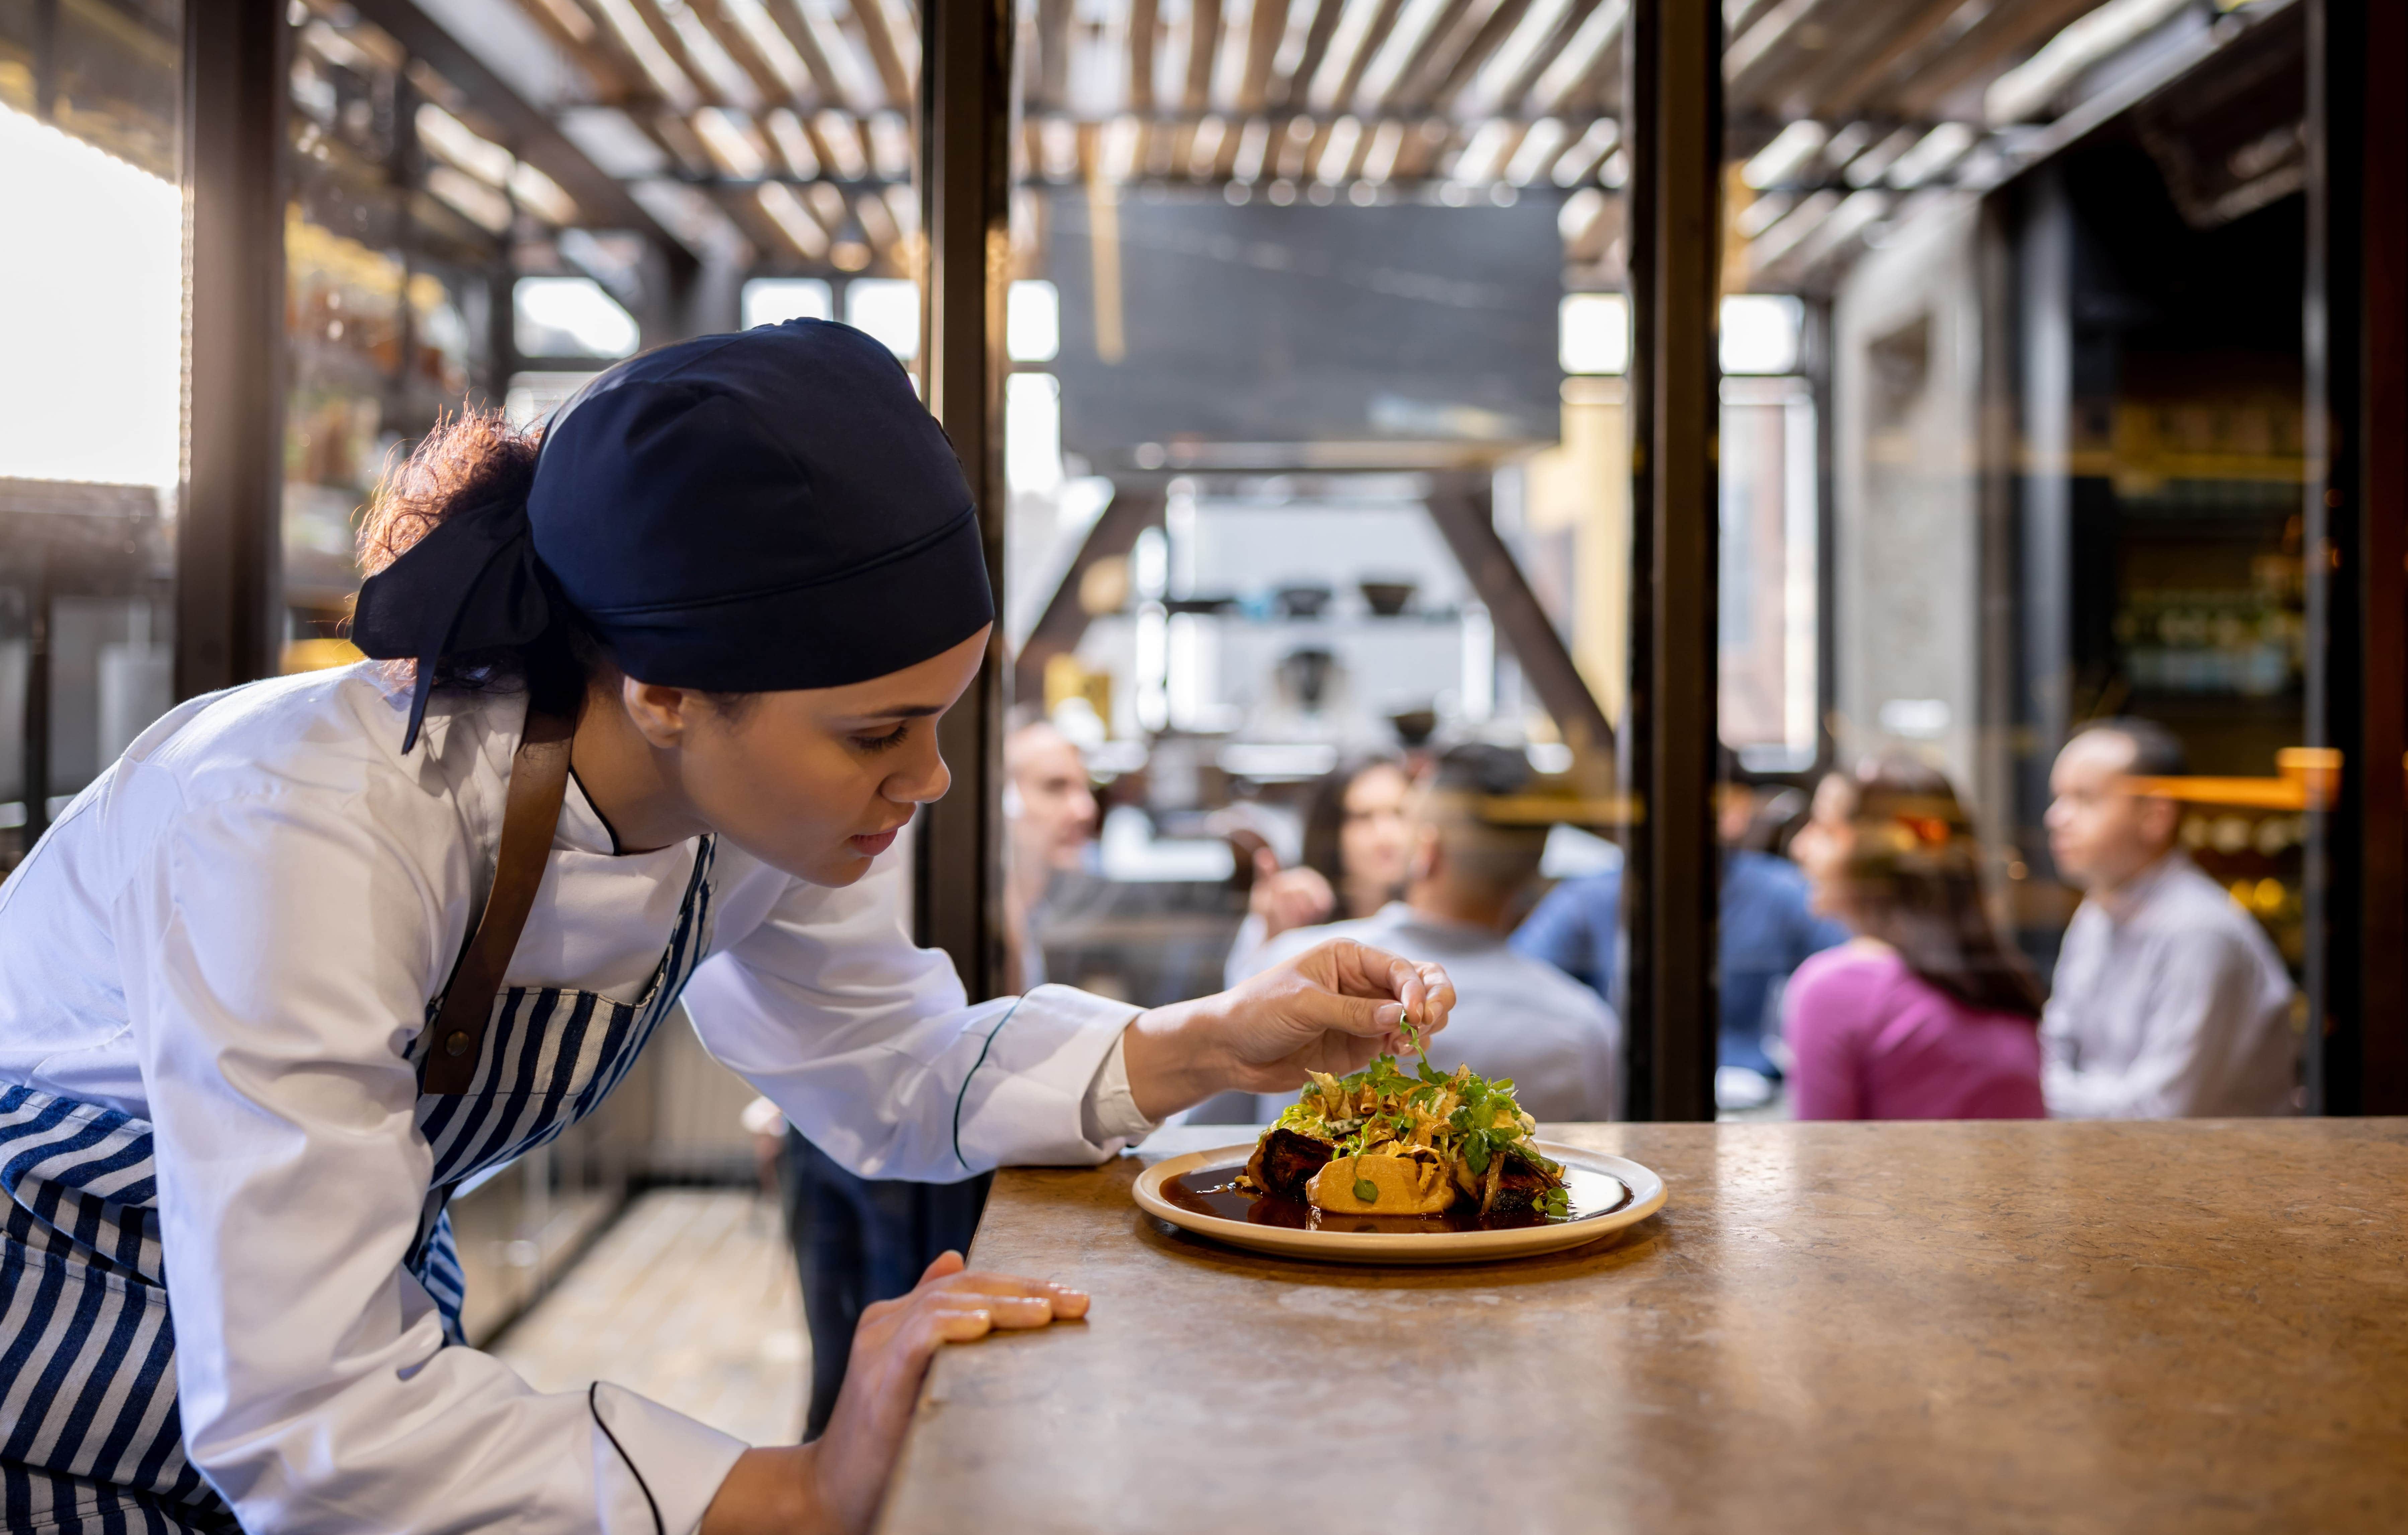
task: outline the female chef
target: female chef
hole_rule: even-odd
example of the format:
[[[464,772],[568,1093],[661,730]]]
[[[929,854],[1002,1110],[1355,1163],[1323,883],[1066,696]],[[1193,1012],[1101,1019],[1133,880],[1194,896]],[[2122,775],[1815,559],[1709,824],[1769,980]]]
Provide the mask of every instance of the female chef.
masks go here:
[[[0,1502],[8,1530],[624,1531],[647,1535],[863,1528],[876,1510],[921,1371],[937,1343],[1083,1313],[1077,1291],[938,1262],[918,1290],[866,1317],[830,1429],[810,1446],[755,1450],[623,1389],[542,1395],[460,1339],[461,1280],[444,1205],[460,1184],[549,1140],[603,1099],[681,995],[710,1051],[781,1104],[818,1144],[864,1175],[952,1180],[1006,1162],[1096,1162],[1214,1091],[1292,1089],[1309,1066],[1346,1070],[1394,1040],[1405,1011],[1436,1027],[1453,998],[1442,973],[1341,943],[1220,997],[1145,1012],[1058,986],[970,1007],[947,959],[907,941],[889,845],[915,808],[946,791],[934,724],[977,671],[993,617],[976,515],[950,447],[885,350],[845,326],[802,322],[675,345],[613,368],[555,419],[540,447],[480,416],[437,430],[368,517],[356,637],[375,664],[256,683],[178,707],[74,802],[0,892]]]

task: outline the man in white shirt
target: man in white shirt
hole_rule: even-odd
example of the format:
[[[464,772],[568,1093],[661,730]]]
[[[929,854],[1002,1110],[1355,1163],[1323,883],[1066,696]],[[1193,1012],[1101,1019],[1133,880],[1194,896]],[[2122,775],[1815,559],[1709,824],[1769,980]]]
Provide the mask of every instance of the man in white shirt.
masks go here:
[[[1413,848],[1404,897],[1364,919],[1289,930],[1269,941],[1249,961],[1254,974],[1334,937],[1378,944],[1410,959],[1444,963],[1459,997],[1431,1064],[1444,1070],[1464,1063],[1484,1076],[1512,1078],[1524,1109],[1544,1121],[1601,1121],[1618,1117],[1622,1029],[1615,1013],[1592,991],[1553,966],[1512,951],[1506,940],[1522,911],[1517,898],[1537,875],[1546,828],[1495,825],[1481,818],[1483,796],[1518,790],[1529,773],[1521,753],[1472,745],[1449,751],[1412,803]]]
[[[2181,814],[2173,801],[2135,793],[2132,778],[2178,774],[2186,768],[2180,745],[2165,728],[2144,720],[2114,719],[2087,726],[2063,749],[2052,773],[2053,800],[2045,819],[2060,875],[2086,892],[2065,937],[2043,1024],[2045,1098],[2056,1117],[2139,1118],[2283,1114],[2293,1107],[2298,1047],[2291,1023],[2293,985],[2266,933],[2175,846]]]

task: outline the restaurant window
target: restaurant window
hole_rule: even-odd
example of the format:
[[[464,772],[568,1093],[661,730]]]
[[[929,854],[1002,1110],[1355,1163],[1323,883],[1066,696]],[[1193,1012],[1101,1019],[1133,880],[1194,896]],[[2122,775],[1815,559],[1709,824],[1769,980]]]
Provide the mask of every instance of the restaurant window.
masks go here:
[[[1009,508],[1003,624],[1012,660],[1006,748],[1007,924],[1017,981],[1051,978],[1150,1004],[1216,989],[1259,954],[1261,882],[1312,869],[1320,888],[1287,914],[1318,923],[1369,917],[1407,891],[1412,857],[1398,839],[1408,786],[1457,748],[1492,753],[1495,813],[1521,817],[1500,839],[1545,855],[1551,878],[1613,868],[1612,725],[1628,689],[1628,452],[1622,380],[1630,345],[1622,272],[1621,7],[1450,7],[1311,6],[1038,7],[1021,28],[1005,414]],[[1332,847],[1333,826],[1349,815],[1383,823],[1356,863]],[[1487,924],[1502,936],[1541,886],[1523,881]],[[1052,796],[1065,761],[1081,778],[1068,803]],[[1226,1101],[1205,1112],[1242,1118],[1268,1106]]]
[[[741,292],[741,323],[744,329],[796,319],[828,320],[834,318],[832,289],[827,280],[813,278],[755,278],[746,281]]]
[[[1923,35],[1793,24],[1792,7],[1740,2],[1728,12],[1722,389],[1722,729],[1742,815],[1726,834],[1777,854],[1800,827],[1817,777],[1889,756],[1942,772],[1973,827],[1990,919],[2046,987],[2081,885],[2054,861],[2045,822],[2055,756],[2085,722],[2139,716],[2181,748],[2179,845],[2267,935],[2296,980],[2313,939],[2301,920],[2302,848],[2315,823],[2296,747],[2307,740],[2303,684],[2301,326],[2305,249],[2299,16],[2272,7],[2125,7],[2117,27],[2074,26],[2046,7],[1998,6]],[[1750,1046],[1765,1081],[1742,1096],[1781,1112],[1782,986],[1797,954],[1735,951],[1732,935],[1757,931],[1725,886],[1724,1064]],[[1741,996],[1764,996],[1758,1016],[1729,1015]]]
[[[14,866],[37,836],[172,700],[173,537],[182,451],[183,213],[180,165],[182,13],[175,0],[54,7],[0,6],[0,220],[12,233],[0,240],[0,874]]]

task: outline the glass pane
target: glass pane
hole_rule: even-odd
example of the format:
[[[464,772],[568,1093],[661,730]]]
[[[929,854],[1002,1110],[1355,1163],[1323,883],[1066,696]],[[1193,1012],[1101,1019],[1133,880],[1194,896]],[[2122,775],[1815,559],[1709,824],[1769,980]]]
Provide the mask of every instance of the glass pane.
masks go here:
[[[1609,1012],[1616,860],[1612,741],[1628,671],[1628,455],[1622,378],[1630,351],[1621,243],[1620,7],[1330,6],[1225,3],[1037,7],[1020,34],[1023,96],[1010,333],[1007,636],[1016,653],[1009,779],[1013,925],[1024,980],[1044,976],[1155,1003],[1218,988],[1332,923],[1368,922],[1406,952],[1468,943],[1460,962],[1505,978],[1451,1039],[1475,1069],[1531,1083],[1541,1117],[1605,1118],[1615,1112],[1620,1029]],[[1506,942],[1551,879],[1605,875],[1603,947],[1575,984]],[[1545,988],[1557,1015],[1525,1031],[1557,1040],[1546,1059],[1520,1056],[1494,1000],[1514,984]],[[1229,1101],[1203,1112],[1250,1118],[1269,1105]]]
[[[2277,1112],[2294,1100],[2307,792],[2286,749],[2302,742],[2300,72],[2297,15],[2258,15],[2212,33],[2207,15],[2174,7],[2096,25],[2044,7],[1998,7],[1909,34],[1797,24],[1791,7],[1741,0],[1730,11],[1723,443],[1723,732],[1741,793],[1724,911],[1725,1058],[1786,1083],[1729,1083],[1726,1098],[1827,1116],[2038,1112],[2135,1114]],[[1847,987],[1889,966],[1945,1025],[1940,1070],[1910,1070],[1876,1037],[1887,1015]],[[2143,975],[2159,927],[2220,956],[2213,995],[2186,1003]],[[1776,903],[1738,878],[1793,838],[1806,869],[1770,862],[1803,942],[1765,923]],[[2186,1005],[2207,1020],[2163,1080],[2147,1082],[2145,1040],[2180,1035]],[[1799,971],[1809,946],[1846,935],[1887,942]],[[2024,1029],[2047,997],[2046,1061]],[[2052,129],[2085,111],[2101,119],[2084,137]]]
[[[0,874],[13,867],[43,827],[172,701],[173,512],[182,454],[183,215],[179,165],[182,12],[176,0],[97,1],[74,7],[0,6],[0,201],[12,233],[0,240]]]

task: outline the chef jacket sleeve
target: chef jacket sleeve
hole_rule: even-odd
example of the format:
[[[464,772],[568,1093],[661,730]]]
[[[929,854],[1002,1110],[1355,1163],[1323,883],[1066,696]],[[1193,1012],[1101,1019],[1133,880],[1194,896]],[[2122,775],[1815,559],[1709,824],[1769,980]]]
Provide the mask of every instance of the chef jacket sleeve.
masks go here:
[[[669,1535],[690,1535],[743,1446],[717,1430],[625,1391],[538,1393],[492,1355],[445,1343],[430,1296],[403,1267],[427,1192],[432,1152],[415,1124],[416,1078],[403,1055],[465,925],[470,877],[460,825],[438,807],[362,803],[366,796],[296,789],[230,802],[168,806],[143,851],[130,854],[112,918],[155,1136],[161,1244],[175,1330],[178,1398],[187,1455],[250,1529],[308,1532],[485,1530],[653,1534],[652,1500]]]
[[[1005,1164],[1088,1165],[1105,1159],[1150,1126],[1111,1100],[1111,1071],[1123,1029],[1140,1010],[1057,984],[971,1006],[947,954],[914,947],[900,923],[902,860],[891,858],[850,887],[830,888],[787,880],[758,921],[718,935],[724,950],[700,967],[684,993],[697,1033],[710,1053],[772,1099],[809,1140],[840,1164],[865,1178],[953,1182]]]

